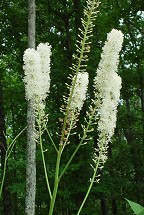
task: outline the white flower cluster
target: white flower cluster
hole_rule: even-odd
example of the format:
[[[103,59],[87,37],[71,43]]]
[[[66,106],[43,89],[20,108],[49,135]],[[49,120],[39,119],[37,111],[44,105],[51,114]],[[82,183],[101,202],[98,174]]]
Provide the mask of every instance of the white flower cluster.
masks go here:
[[[98,130],[101,132],[106,134],[109,138],[109,139],[113,136],[115,127],[116,125],[116,121],[117,107],[120,95],[121,83],[121,78],[115,73],[113,74],[106,78],[108,79],[104,81],[105,82],[105,86],[103,86],[103,89],[100,93],[101,95],[101,99],[100,106],[98,110],[100,115],[100,118],[98,124]],[[102,84],[103,85],[103,81]]]
[[[86,94],[88,86],[89,81],[89,77],[87,72],[79,72],[77,76],[77,77],[74,89],[72,94],[72,98],[69,109],[74,112],[77,111],[78,111],[78,112],[82,109],[84,102],[86,98]],[[73,81],[74,83],[75,77],[74,75]],[[72,88],[72,86],[70,90],[71,92]]]
[[[117,107],[120,95],[121,83],[121,77],[117,75],[116,71],[117,71],[118,64],[119,60],[119,53],[122,47],[123,37],[123,36],[122,32],[114,29],[108,34],[107,40],[104,47],[103,48],[103,52],[101,56],[101,60],[98,67],[97,74],[94,84],[96,94],[96,98],[100,100],[98,110],[99,115],[98,128],[99,132],[105,134],[109,140],[113,136],[115,127],[116,127],[116,121]]]
[[[98,141],[98,148],[95,149],[94,157],[93,161],[95,162],[99,159],[100,166],[99,169],[102,169],[105,162],[107,158],[107,153],[108,143],[111,139],[114,133],[114,130],[116,126],[116,122],[117,106],[119,101],[121,85],[121,77],[116,73],[118,65],[119,59],[119,53],[122,47],[123,37],[123,36],[122,32],[114,29],[108,34],[107,40],[103,48],[103,52],[101,56],[101,60],[98,67],[97,72],[97,76],[96,76],[94,81],[95,95],[97,103],[97,110],[99,118],[98,125],[99,136]]]
[[[24,67],[23,65],[24,73],[25,75],[23,80],[25,84],[26,99],[29,100],[33,101],[34,105],[40,105],[38,106],[42,109],[44,108],[44,104],[43,103],[45,100],[49,92],[50,84],[50,61],[51,51],[51,47],[48,43],[44,44],[42,43],[38,45],[37,50],[36,50],[29,48],[25,51],[23,58],[24,62]]]

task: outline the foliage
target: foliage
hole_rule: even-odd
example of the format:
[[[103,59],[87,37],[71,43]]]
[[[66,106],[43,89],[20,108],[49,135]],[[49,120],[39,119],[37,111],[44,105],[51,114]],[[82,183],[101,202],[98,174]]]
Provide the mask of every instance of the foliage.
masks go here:
[[[134,213],[138,215],[143,215],[144,213],[144,207],[143,207],[140,205],[127,199],[126,199],[129,204],[131,207]]]

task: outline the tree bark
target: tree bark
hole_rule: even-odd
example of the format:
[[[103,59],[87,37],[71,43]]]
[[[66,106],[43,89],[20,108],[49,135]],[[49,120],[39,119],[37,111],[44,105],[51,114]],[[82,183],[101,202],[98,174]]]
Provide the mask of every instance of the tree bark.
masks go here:
[[[2,76],[1,74],[0,81],[0,144],[1,160],[1,165],[2,173],[4,170],[4,165],[6,153],[7,147],[5,135],[6,134],[5,121],[4,112],[3,99],[3,95],[2,82]],[[11,204],[11,200],[10,193],[8,189],[9,182],[9,178],[6,170],[6,175],[3,187],[3,214],[6,215],[11,215],[12,211]],[[6,167],[7,169],[8,171],[8,167]]]
[[[103,195],[105,194],[102,194],[101,201],[101,209],[102,215],[108,215],[108,210],[105,196]]]
[[[137,69],[139,77],[139,90],[140,92],[138,94],[141,100],[141,107],[142,117],[141,115],[142,123],[142,139],[144,144],[144,76],[143,69],[141,65],[140,59],[138,59],[137,64]]]
[[[35,205],[36,185],[36,150],[35,131],[35,114],[34,110],[33,103],[32,101],[28,101],[27,114],[27,155],[26,174],[26,189],[25,208],[25,214],[28,215],[35,215]],[[28,5],[29,14],[28,17],[28,47],[31,48],[35,48],[35,19],[36,15],[35,10],[35,0],[29,0]]]
[[[28,215],[34,215],[35,213],[35,203],[36,185],[36,151],[35,132],[35,118],[33,106],[32,102],[29,102],[28,104],[27,117],[27,156],[26,175],[26,190],[25,209],[25,214]]]
[[[35,0],[28,0],[28,12],[29,10],[28,19],[28,47],[30,48],[34,48],[35,50],[35,31],[36,33],[35,27],[36,11]]]
[[[112,213],[113,215],[117,215],[117,205],[116,198],[112,196]],[[112,193],[112,195],[113,195],[113,194]]]

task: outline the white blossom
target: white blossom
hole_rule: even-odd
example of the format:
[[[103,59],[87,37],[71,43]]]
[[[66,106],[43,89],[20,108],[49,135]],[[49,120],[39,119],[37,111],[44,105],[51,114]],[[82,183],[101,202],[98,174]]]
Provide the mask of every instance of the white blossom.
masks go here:
[[[117,107],[120,95],[121,83],[121,77],[117,75],[116,71],[117,71],[118,64],[119,60],[119,53],[121,49],[123,40],[123,36],[122,32],[114,29],[108,34],[107,40],[105,43],[101,57],[101,60],[98,67],[97,71],[97,75],[94,81],[95,92],[96,99],[99,99],[98,113],[99,113],[98,129],[100,133],[104,133],[108,137],[109,141],[110,139],[114,133],[114,129],[116,125],[116,119]]]
[[[86,94],[88,86],[89,79],[88,74],[87,72],[79,72],[77,76],[76,82],[75,85],[73,92],[71,101],[70,106],[70,110],[76,112],[74,111],[78,111],[78,112],[82,109],[84,102],[86,98]],[[75,76],[74,75],[73,81],[75,80]],[[70,90],[71,92],[72,88],[72,86]]]
[[[116,73],[112,73],[112,74],[108,76],[106,80],[105,79],[104,84],[102,80],[101,86],[103,86],[103,88],[99,91],[99,95],[101,100],[100,102],[100,106],[98,108],[99,113],[100,117],[98,124],[98,130],[101,132],[106,134],[109,138],[109,139],[113,136],[115,127],[116,125],[116,121],[117,107],[120,95],[121,83],[121,79]],[[98,86],[100,83],[100,78],[98,81]],[[102,85],[105,84],[104,86]]]
[[[97,71],[97,75],[94,80],[95,96],[95,104],[97,104],[97,114],[96,118],[99,118],[98,123],[98,130],[99,134],[98,141],[98,146],[95,150],[94,157],[93,161],[97,162],[98,156],[100,160],[100,169],[103,166],[107,158],[107,156],[108,142],[111,141],[112,136],[113,136],[116,125],[117,106],[119,101],[121,85],[121,78],[117,73],[116,74],[119,60],[119,53],[122,47],[123,37],[123,36],[122,32],[114,29],[107,35],[107,40],[104,45],[100,63],[99,63]]]
[[[37,50],[40,56],[41,67],[42,75],[42,79],[41,81],[43,82],[41,86],[42,87],[43,95],[43,99],[44,101],[46,97],[48,92],[49,92],[50,84],[50,62],[51,50],[51,46],[47,43],[43,44],[45,43],[40,43],[37,48]]]
[[[36,97],[41,97],[41,81],[40,83],[41,77],[41,71],[40,58],[39,54],[36,50],[28,48],[24,53],[23,59],[24,61],[24,67],[23,65],[24,73],[25,75],[23,80],[25,84],[25,88],[26,98],[28,100],[34,100],[35,102]]]
[[[50,63],[51,47],[48,43],[44,44],[40,43],[36,50],[28,48],[24,53],[23,59],[24,61],[24,67],[23,65],[24,73],[25,75],[23,80],[25,84],[26,99],[29,100],[33,101],[36,110],[37,109],[44,109],[44,102],[49,92],[50,84]]]

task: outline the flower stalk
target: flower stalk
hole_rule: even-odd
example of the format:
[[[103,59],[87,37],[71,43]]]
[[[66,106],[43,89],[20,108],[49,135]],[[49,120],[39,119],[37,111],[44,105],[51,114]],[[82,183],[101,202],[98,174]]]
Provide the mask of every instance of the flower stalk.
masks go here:
[[[83,62],[86,63],[87,59],[88,61],[87,54],[90,50],[89,41],[89,39],[92,35],[92,31],[94,26],[93,22],[95,19],[97,12],[98,2],[89,0],[87,2],[87,7],[85,11],[85,20],[82,20],[82,23],[84,30],[81,30],[81,34],[83,35],[79,35],[80,40],[77,50],[77,56],[75,56],[75,58],[77,61],[76,65],[73,64],[72,68],[71,68],[74,73],[75,73],[72,83],[72,88],[71,86],[69,97],[68,97],[66,110],[64,114],[65,114],[61,136],[60,141],[59,148],[57,156],[57,159],[55,173],[55,179],[53,192],[53,196],[51,200],[50,205],[49,215],[52,215],[53,213],[55,202],[57,194],[58,186],[60,180],[59,175],[59,169],[62,152],[64,148],[62,148],[66,145],[65,138],[65,133],[67,124],[69,120],[70,112],[72,106],[71,105],[74,98],[73,96],[76,88],[77,86],[77,80],[79,76],[79,72],[81,71],[84,72],[85,70]],[[76,105],[74,112],[78,107]],[[79,148],[81,144],[79,144],[79,146],[77,149]],[[67,168],[69,164],[68,162],[67,166]],[[85,100],[84,98],[83,101]]]

